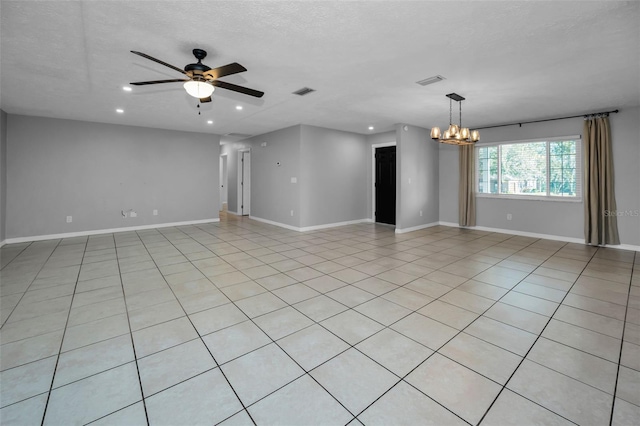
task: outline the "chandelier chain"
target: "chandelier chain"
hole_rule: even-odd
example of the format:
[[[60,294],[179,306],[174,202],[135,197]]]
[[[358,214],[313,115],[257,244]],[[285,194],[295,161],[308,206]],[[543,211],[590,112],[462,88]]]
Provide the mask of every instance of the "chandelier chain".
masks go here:
[[[452,99],[450,99],[450,125],[452,122]]]

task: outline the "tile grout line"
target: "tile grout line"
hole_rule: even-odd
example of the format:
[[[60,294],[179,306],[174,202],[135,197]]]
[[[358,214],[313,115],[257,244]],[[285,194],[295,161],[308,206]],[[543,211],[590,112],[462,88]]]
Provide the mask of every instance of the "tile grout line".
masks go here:
[[[138,235],[138,237],[147,252],[156,266],[157,270],[162,276],[165,283],[172,293],[175,299],[180,306],[189,322],[198,336],[198,338],[202,343],[210,355],[216,365],[215,369],[217,367],[240,403],[243,409],[247,414],[253,423],[256,425],[255,421],[248,411],[243,401],[242,401],[234,388],[212,353],[204,341],[200,333],[193,323],[189,315],[164,276],[161,272],[155,260],[149,251],[147,246],[143,239]],[[181,250],[177,248],[173,242],[168,239],[166,240],[177,250],[184,255]],[[188,262],[194,266],[192,261],[185,256]],[[204,248],[210,251],[208,248],[198,242]],[[147,398],[143,395],[143,400]],[[232,416],[238,413],[233,413]],[[221,421],[227,420],[225,418]],[[166,236],[162,236],[166,239]],[[203,372],[198,375],[205,373]],[[214,370],[212,369],[207,371]],[[216,285],[212,283],[212,285]],[[141,389],[142,391],[142,384]]]
[[[3,270],[19,257],[19,256],[33,244],[35,243],[35,241],[31,241],[17,254],[5,265],[1,268],[0,267],[0,271]],[[0,251],[2,248],[3,247],[0,247]]]
[[[406,382],[406,378],[418,368],[422,365],[436,353],[437,353],[441,356],[445,357],[449,359],[457,364],[461,365],[462,367],[470,370],[484,377],[493,382],[495,382],[495,381],[489,378],[462,364],[457,361],[445,356],[438,351],[441,349],[446,345],[452,340],[459,335],[465,331],[463,330],[468,327],[479,318],[484,315],[480,313],[477,317],[461,330],[458,330],[458,332],[445,342],[437,349],[435,350],[430,349],[432,348],[427,347],[428,349],[433,351],[433,353],[431,354],[402,377],[398,383],[403,382],[410,386],[417,391],[426,396],[430,399],[450,412],[465,422],[469,424],[471,424],[466,420],[461,417],[461,416],[454,412],[449,408],[445,406],[441,403],[425,393],[421,390],[417,388],[412,384],[407,381]],[[457,286],[452,288],[444,294],[425,305],[426,306],[427,306],[433,302],[433,301],[440,300],[440,298],[446,294],[447,294],[456,289],[461,285],[462,285],[466,282],[472,279],[473,277],[470,278],[462,277],[467,279],[465,281]],[[362,413],[386,394],[394,387],[398,384],[396,383],[397,384],[390,388],[386,391],[370,404],[360,413],[358,415],[362,414]],[[508,239],[503,241],[497,242],[488,247],[492,247],[500,244],[503,242],[508,240]],[[517,251],[519,251],[535,243],[537,240],[533,242],[532,242],[526,246]],[[399,333],[404,336],[414,341],[411,337],[407,336],[402,333],[398,332]],[[492,306],[499,302],[499,299],[492,304]],[[417,311],[417,310],[411,313],[418,313],[416,314],[423,315],[419,313]],[[480,274],[485,271],[483,271],[476,274],[476,276]],[[500,347],[489,342],[486,342],[493,345],[498,347]],[[484,312],[485,312],[492,307],[488,307]],[[466,257],[462,258],[458,260],[464,260]],[[526,278],[526,275],[524,279],[523,277],[520,281],[520,282]],[[442,324],[441,322],[434,319],[433,320],[438,322]],[[449,265],[446,265],[442,267],[445,267]],[[440,268],[436,270],[440,270],[442,268]],[[399,322],[401,320],[399,320],[395,322]],[[421,343],[416,341],[417,343],[421,344]],[[422,344],[422,345],[426,347],[426,345]],[[530,272],[527,276],[531,274]],[[424,306],[420,308],[421,310]],[[506,295],[508,292],[504,294]],[[496,397],[497,400],[497,397],[499,394]]]
[[[625,310],[625,318],[623,324],[623,328],[622,332],[620,349],[616,374],[612,404],[609,425],[612,426],[615,411],[615,407],[618,384],[619,377],[620,373],[622,356],[624,345],[624,340],[625,332],[627,321],[627,317],[629,310],[629,305],[632,287],[633,274],[635,269],[635,258],[638,256],[637,251],[634,255],[634,263],[632,263],[632,272],[629,281],[629,287],[627,297],[627,306]]]
[[[353,349],[357,351],[372,361],[376,364],[381,366],[383,368],[388,371],[395,376],[398,377],[397,375],[390,370],[385,366],[381,364],[377,361],[361,351],[357,348],[355,346],[365,340],[366,340],[366,338],[353,345],[352,345],[346,341],[345,342],[349,347],[343,351],[335,355],[314,368],[315,369],[319,367],[321,365],[325,364],[336,357],[350,349]],[[404,380],[401,376],[399,380],[399,381],[377,398],[370,404],[364,409],[355,416],[355,418],[363,412],[370,406],[383,396],[399,383],[403,381]],[[436,403],[441,406],[448,411],[452,413],[452,414],[466,422],[465,420],[455,413],[448,408],[443,405],[429,396],[425,394],[421,391],[417,389],[418,391],[432,400]],[[311,376],[314,381],[319,385],[328,393],[342,405],[342,403],[334,396],[312,376],[307,372],[308,375]],[[331,330],[327,329],[324,325],[319,322],[314,322],[314,323],[325,329],[328,332],[334,335],[339,339],[344,341],[340,336],[335,335]],[[417,313],[417,310],[412,310],[412,311],[398,320],[393,323],[400,321],[403,318],[412,314],[413,313]],[[353,310],[357,313],[361,313],[357,311],[353,308],[360,305],[357,305],[351,307],[345,305],[348,309],[346,310]],[[384,327],[383,328],[374,334],[374,335],[386,329],[390,327],[383,324],[380,324]],[[418,342],[411,338],[407,336],[405,336],[407,338],[413,341],[414,341],[422,346],[424,346],[422,343]],[[388,293],[398,289],[399,288],[404,287],[402,286],[397,286],[397,288],[395,289],[390,290],[386,293]],[[292,360],[298,364],[296,360],[292,358],[291,357],[287,352],[283,350]],[[292,305],[288,304],[291,308],[292,307],[297,310],[299,310]],[[433,351],[433,352],[427,359],[431,356],[438,351]],[[271,393],[261,398],[262,399],[263,399],[270,395],[271,395]],[[450,289],[447,293],[455,289],[455,287]],[[375,300],[373,299],[378,298],[381,296],[377,296],[370,300]],[[328,318],[330,318],[338,315],[341,313],[339,313]],[[492,245],[496,245],[500,243],[499,241]],[[347,286],[350,286],[354,284],[350,284],[346,283]],[[432,299],[432,301],[426,304],[425,305],[425,306],[434,301]],[[282,349],[277,343],[278,342],[273,341],[277,345]],[[282,387],[272,392],[273,393],[282,388]],[[415,279],[410,282],[412,282],[420,278],[415,278]],[[377,320],[373,319],[372,318],[373,321],[378,322]],[[305,368],[300,367],[305,371],[306,372]],[[368,318],[370,318],[363,314],[361,314]],[[367,301],[364,302],[360,304],[363,304],[367,302]],[[301,313],[306,316],[304,313],[299,311]],[[410,371],[412,371],[418,367],[415,367],[415,368]],[[462,258],[458,260],[461,260],[465,258]],[[293,333],[289,333],[291,334],[295,334],[295,332]],[[431,349],[427,347],[427,349],[431,350]],[[347,411],[351,412],[351,411],[347,409]],[[443,267],[447,266],[448,265],[444,265]],[[329,319],[327,318],[322,321]],[[371,337],[372,336],[368,336],[367,338]],[[390,301],[389,301],[391,303],[395,303]],[[309,326],[310,328],[313,324]],[[460,332],[456,334],[457,336]],[[400,333],[400,334],[404,336],[402,333]],[[468,368],[469,367],[463,366],[464,367]],[[294,381],[298,379],[299,378],[295,379],[294,380]],[[347,311],[345,311],[341,312],[342,313]],[[390,329],[394,331],[396,330]],[[423,362],[427,360],[425,358],[425,360]],[[346,407],[342,406],[346,409]],[[271,336],[266,335],[269,337]],[[292,382],[287,383],[288,384]],[[324,274],[327,275],[329,274]],[[309,327],[304,327],[307,328]],[[445,344],[447,343],[446,341]]]
[[[581,274],[578,274],[578,276],[571,286],[566,292],[565,295],[556,308],[543,328],[540,332],[519,363],[502,387],[479,421],[478,425],[482,424],[482,423],[493,406],[508,384],[527,358],[528,355],[541,337],[544,331],[553,318],[553,317],[562,305],[562,303],[570,292],[579,278]],[[540,404],[536,403],[539,406],[567,420],[571,421],[564,416]],[[597,250],[592,253],[591,259],[597,254]],[[588,261],[583,268],[584,271],[591,260]],[[510,389],[509,390],[523,397],[524,396]],[[553,254],[557,253],[561,249],[557,249]],[[524,397],[528,400],[531,399]]]
[[[73,301],[75,296],[75,292],[81,272],[82,268],[82,261],[86,253],[89,241],[89,237],[86,238],[85,245],[77,275],[73,293],[71,299],[68,310],[67,317],[56,360],[47,397],[42,416],[41,426],[43,426],[45,420],[49,402],[51,397],[51,394],[53,390],[53,386],[62,350],[63,345],[67,330],[67,326],[71,315],[71,310],[73,305]],[[61,238],[49,257],[49,259],[60,245],[63,240]]]
[[[254,352],[271,344],[275,344],[283,353],[301,369],[304,373],[265,395],[248,406],[252,406],[263,400],[283,388],[305,376],[308,376],[316,383],[341,406],[354,418],[349,421],[349,423],[357,418],[351,411],[315,378],[286,351],[280,346],[280,344],[261,328],[254,320],[254,318],[258,318],[265,315],[285,309],[289,307],[293,309],[312,321],[312,324],[281,337],[279,340],[286,337],[316,325],[321,327],[330,333],[335,336],[335,334],[328,330],[322,325],[311,318],[277,295],[270,290],[266,289],[268,293],[270,293],[277,298],[285,303],[287,306],[263,314],[252,318],[250,317],[236,305],[235,301],[230,300],[233,305],[247,316],[249,322],[250,321],[269,338],[271,342],[254,349],[233,359],[224,363],[226,364],[242,357],[249,353]],[[345,342],[348,346],[348,348],[340,352],[317,366],[312,369],[314,369],[336,357],[350,349],[355,347],[347,342]],[[304,282],[299,281],[290,285],[300,284]],[[284,274],[288,276],[285,272],[278,271],[279,274]],[[306,265],[302,267],[309,267],[313,269],[312,266]],[[248,409],[246,407],[245,409],[250,416]],[[345,341],[338,336],[336,336],[340,340]],[[350,309],[348,306],[344,305],[348,310]],[[247,251],[241,250],[242,254]],[[345,282],[345,286],[350,285]],[[328,275],[323,273],[321,276]],[[319,295],[324,295],[324,293],[320,293]],[[298,249],[304,251],[304,249]],[[335,301],[338,303],[343,304],[342,303]],[[296,259],[288,258],[294,260]]]
[[[12,308],[10,313],[7,317],[2,324],[0,328],[3,328],[8,322],[11,316],[29,290],[29,289],[37,279],[38,274],[40,273],[45,266],[47,262],[59,245],[62,240],[59,240],[58,242],[47,258],[43,263],[36,274],[33,279],[22,294],[16,305]],[[3,270],[17,258],[21,254],[34,244],[34,242],[32,242],[28,245],[6,265],[2,268]]]
[[[371,358],[366,354],[363,353],[356,348],[355,347],[354,345],[350,345],[347,341],[347,344],[349,344],[350,348],[355,348],[353,349],[357,350],[368,358],[375,362],[376,364],[380,365],[384,368],[388,370],[385,366],[383,366],[376,361]],[[391,389],[397,385],[397,382],[396,385],[395,385],[390,388],[379,397],[357,415],[363,414],[361,413],[367,410],[366,409],[374,403],[379,399],[385,394],[391,390]],[[459,331],[459,332],[441,346],[438,350],[434,351],[434,353],[436,352],[440,353],[438,351],[451,340],[464,331],[462,330]],[[516,252],[512,254],[512,255],[530,246],[536,242],[540,240],[541,239],[536,239],[536,240],[523,247],[522,247]],[[423,363],[427,360],[426,359],[417,366],[413,369],[406,375],[402,378],[400,380],[398,383],[404,380],[404,378]],[[440,405],[444,408],[451,412],[453,414],[459,417],[458,415],[450,410],[446,407],[441,404],[437,401],[434,400],[434,402],[438,403]],[[535,270],[534,268],[534,271],[529,272],[526,276],[521,279],[520,282],[522,282],[526,277],[527,276],[532,274]],[[495,242],[492,246],[498,245],[503,242],[508,240],[509,239],[498,242]],[[459,285],[450,289],[447,293],[448,293],[460,286]],[[415,310],[413,311],[405,316],[405,317],[412,314],[413,313],[417,313],[417,310]],[[418,389],[417,390],[428,397],[433,400],[434,399],[430,397]],[[500,299],[497,299],[492,305],[492,306],[499,302]],[[464,367],[470,369],[470,370],[475,372],[476,371],[468,367],[461,364]],[[360,313],[357,311],[355,311],[356,310],[352,308],[354,307],[347,307],[351,310],[354,310],[354,311]],[[329,331],[330,333],[335,334],[329,330],[325,328],[325,330]],[[471,278],[467,278],[466,281],[465,282],[473,278],[472,276]],[[551,258],[553,255],[549,256],[548,255],[547,259]],[[318,323],[317,324],[323,327],[324,329],[324,327],[322,324]],[[476,319],[483,315],[484,314],[480,314]],[[560,248],[555,251],[557,252],[562,249]],[[513,287],[515,287],[515,284],[510,290],[508,291],[512,291]],[[465,257],[462,258],[457,261],[465,259]],[[549,411],[546,407],[541,407]],[[397,289],[393,289],[388,292],[390,292],[395,290]],[[404,337],[408,337],[410,340],[414,340],[407,336]],[[429,358],[434,354],[431,354],[427,359]],[[522,357],[524,361],[524,359],[526,356],[526,354],[525,353],[525,357]],[[389,326],[385,326],[385,328],[389,328]],[[541,332],[538,336],[538,338],[539,338],[542,331]],[[477,273],[479,274],[483,272],[485,272],[484,271]],[[419,278],[417,278],[412,281],[410,282],[412,282]],[[568,290],[565,295],[565,298],[567,293],[568,295]],[[492,343],[488,342],[487,343],[494,345]],[[414,386],[409,383],[407,384],[411,385],[412,387]],[[499,395],[499,393],[496,397],[496,400]],[[399,288],[404,286],[398,286],[398,288]],[[439,300],[439,298],[435,299],[433,300]],[[379,332],[385,329],[383,327],[383,329],[379,331]],[[457,361],[453,360],[451,361],[453,361],[457,363]],[[562,246],[562,247],[566,246],[566,244]],[[447,265],[442,266],[445,267],[449,265]],[[432,302],[429,302],[426,306]],[[395,322],[397,322],[401,320],[402,318],[399,320]],[[420,342],[416,342],[418,343],[422,345]],[[335,356],[331,358],[331,359],[335,358]],[[512,375],[515,374],[515,369],[514,372]],[[395,373],[391,372],[391,373],[395,375]],[[481,237],[480,237],[476,239],[483,238]],[[338,314],[337,314],[333,316],[340,315]],[[444,356],[445,355],[439,354],[442,356]],[[484,377],[486,377],[487,376],[481,375]],[[461,283],[460,285],[461,285],[465,283]],[[485,312],[489,309],[491,308],[488,308]],[[548,318],[550,318],[549,320],[550,322],[551,317]],[[325,363],[329,361],[328,359]],[[519,271],[522,272],[526,272],[524,271]],[[353,285],[351,284],[346,284],[349,285]],[[508,292],[504,294],[506,295]],[[474,293],[470,293],[468,294],[472,294]],[[473,323],[475,320],[471,322]],[[508,324],[504,323],[507,325],[510,325]],[[401,332],[400,334],[401,334],[404,336]],[[533,347],[533,343],[532,345],[531,347]],[[477,372],[475,373],[479,374],[481,373],[477,373]],[[490,380],[492,379],[486,378]],[[466,278],[467,277],[464,277],[462,278]],[[292,305],[289,306],[293,307]],[[373,333],[375,334],[379,333],[377,332],[378,333]],[[336,337],[340,338],[339,336]],[[468,257],[472,255],[467,256]],[[491,266],[496,266],[494,265],[493,265]],[[442,268],[437,269],[438,270]],[[463,290],[462,290],[460,291],[465,291]],[[365,302],[364,302],[362,303],[367,303]],[[395,303],[393,302],[392,302],[390,303]],[[560,305],[561,304],[557,305],[560,306]],[[377,322],[378,321],[374,320],[375,321]],[[527,331],[525,330],[524,330],[522,331]],[[530,350],[532,348],[528,349]],[[507,384],[503,385],[506,386],[506,385]],[[555,413],[553,414],[558,414],[556,413]],[[539,264],[538,267],[540,266]],[[535,345],[535,340],[534,343]],[[345,351],[341,352],[342,353]],[[488,267],[487,269],[489,269]],[[509,267],[508,269],[510,269]],[[379,295],[378,297],[380,297]],[[442,297],[441,295],[440,297]],[[480,297],[482,297],[481,295]],[[338,303],[340,303],[339,301]],[[357,304],[356,306],[358,306]],[[514,327],[513,325],[512,327]],[[370,335],[369,337],[371,337]],[[364,340],[366,340],[365,338]],[[481,338],[480,340],[482,340]],[[360,343],[359,341],[358,343]],[[336,356],[338,356],[337,354]],[[316,366],[315,368],[317,368]],[[586,268],[586,265],[585,266]],[[504,298],[504,295],[503,296]],[[468,328],[468,325],[467,326]],[[536,340],[537,342],[537,339]],[[286,351],[285,352],[286,354]],[[517,368],[516,369],[517,371]],[[495,403],[495,400],[494,401]],[[486,416],[486,413],[485,414]],[[357,416],[356,417],[357,419]],[[484,416],[483,417],[484,419]],[[466,423],[466,420],[465,421]]]
[[[134,359],[140,392],[141,398],[143,405],[144,412],[147,425],[149,425],[149,420],[148,413],[141,380],[140,371],[136,349],[135,344],[133,338],[133,332],[131,328],[131,324],[127,302],[127,298],[124,286],[120,264],[120,259],[118,256],[118,247],[115,236],[116,235],[112,234],[113,241],[116,257],[116,263],[118,266],[118,275],[120,282],[122,290],[122,295],[125,306],[125,311],[127,318],[127,323],[129,330],[129,336],[131,343]],[[108,415],[112,413],[106,414]]]
[[[264,345],[249,352],[253,352],[270,344],[274,344],[292,361],[305,373],[286,383],[280,387],[265,395],[259,399],[253,402],[250,406],[254,405],[261,401],[283,388],[305,376],[308,376],[317,384],[353,417],[349,422],[349,423],[355,419],[357,419],[357,414],[353,414],[351,410],[349,409],[337,398],[327,389],[308,371],[296,360],[285,350],[280,346],[280,344],[267,333],[251,318],[247,316],[251,322],[267,336],[272,342]],[[276,311],[281,310],[290,307],[301,314],[310,319],[313,323],[308,326],[284,336],[281,337],[281,339],[305,329],[312,327],[313,325],[317,325],[321,327],[326,331],[335,336],[339,339],[346,343],[348,346],[345,350],[338,353],[326,360],[322,363],[314,367],[312,370],[314,370],[333,359],[351,349],[355,350],[362,354],[355,346],[345,341],[341,337],[336,335],[330,330],[326,329],[323,325],[309,317],[287,302],[283,300],[283,301],[287,306],[281,308],[276,310]],[[384,366],[383,366],[376,361],[372,359],[367,355],[363,354],[366,357],[370,359],[377,364],[382,366],[385,370],[390,371]],[[234,301],[230,302],[244,313],[240,308],[238,308]],[[274,294],[269,290],[266,290],[281,300],[278,296]],[[267,315],[270,313],[275,311],[271,311],[262,315]],[[348,309],[347,310],[353,309],[345,305]],[[242,355],[235,358],[236,359],[247,354]],[[244,408],[247,412],[248,414],[248,409]],[[391,372],[395,377],[395,373]],[[381,331],[387,327],[384,327]],[[347,283],[345,286],[350,284]],[[320,293],[323,295],[325,293]],[[343,303],[337,302],[341,304]],[[227,362],[231,362],[231,360]]]

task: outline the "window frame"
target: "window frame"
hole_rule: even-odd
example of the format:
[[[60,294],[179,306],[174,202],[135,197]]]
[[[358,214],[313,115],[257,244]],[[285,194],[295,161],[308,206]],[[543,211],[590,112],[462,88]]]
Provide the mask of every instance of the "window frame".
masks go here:
[[[584,178],[583,174],[582,145],[582,140],[581,135],[544,138],[498,142],[476,143],[474,147],[475,176],[474,189],[476,197],[483,198],[532,200],[559,202],[580,203],[583,201],[583,184]],[[546,194],[534,195],[513,194],[501,193],[488,193],[479,191],[480,181],[480,167],[479,148],[497,147],[497,170],[498,192],[501,188],[501,167],[502,151],[501,146],[506,145],[539,143],[542,142],[546,143]],[[551,159],[550,152],[550,142],[575,141],[576,168],[576,196],[555,196],[550,194],[550,177],[551,173],[550,166]]]

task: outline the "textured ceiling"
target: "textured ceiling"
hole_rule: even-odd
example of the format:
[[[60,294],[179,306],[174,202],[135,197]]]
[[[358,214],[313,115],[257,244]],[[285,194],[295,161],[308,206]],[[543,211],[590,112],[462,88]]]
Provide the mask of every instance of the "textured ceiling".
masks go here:
[[[463,103],[463,123],[472,127],[628,107],[640,105],[640,2],[593,1],[575,2],[524,2],[286,1],[4,1],[0,2],[1,26],[0,107],[12,113],[221,134],[234,133],[258,134],[302,123],[361,133],[387,131],[400,122],[426,127],[447,125],[449,104],[444,95],[455,91],[468,99]],[[195,61],[190,51],[196,47],[209,51],[204,63],[212,67],[238,61],[249,71],[221,79],[266,92],[262,100],[218,89],[211,103],[203,105],[198,116],[197,101],[186,94],[180,83],[138,87],[128,94],[121,89],[130,82],[182,77],[176,72],[128,52],[138,50],[180,67]],[[415,82],[439,73],[446,81],[423,87]],[[306,86],[318,90],[301,98],[291,92]],[[124,108],[125,114],[116,114],[115,108]]]

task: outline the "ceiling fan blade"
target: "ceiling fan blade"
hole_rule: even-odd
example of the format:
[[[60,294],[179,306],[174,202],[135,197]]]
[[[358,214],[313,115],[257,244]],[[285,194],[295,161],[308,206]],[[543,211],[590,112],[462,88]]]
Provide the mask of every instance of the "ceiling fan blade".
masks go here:
[[[217,80],[214,80],[209,83],[215,86],[225,89],[260,98],[264,95],[264,92],[259,91],[247,88],[233,84]]]
[[[203,73],[206,76],[212,77],[214,79],[242,72],[247,71],[247,69],[241,65],[237,63],[232,63],[227,65],[208,70]]]
[[[182,69],[155,58],[148,55],[144,53],[136,51],[132,51],[130,52],[140,56],[153,61],[170,68],[175,70],[181,73],[186,74],[186,72]]]
[[[153,81],[133,82],[129,84],[139,86],[144,85],[160,84],[164,83],[183,82],[189,81],[189,79],[169,79],[167,80],[157,80]]]
[[[200,103],[204,103],[211,102],[212,100],[212,98],[210,96],[205,98],[200,98]]]

